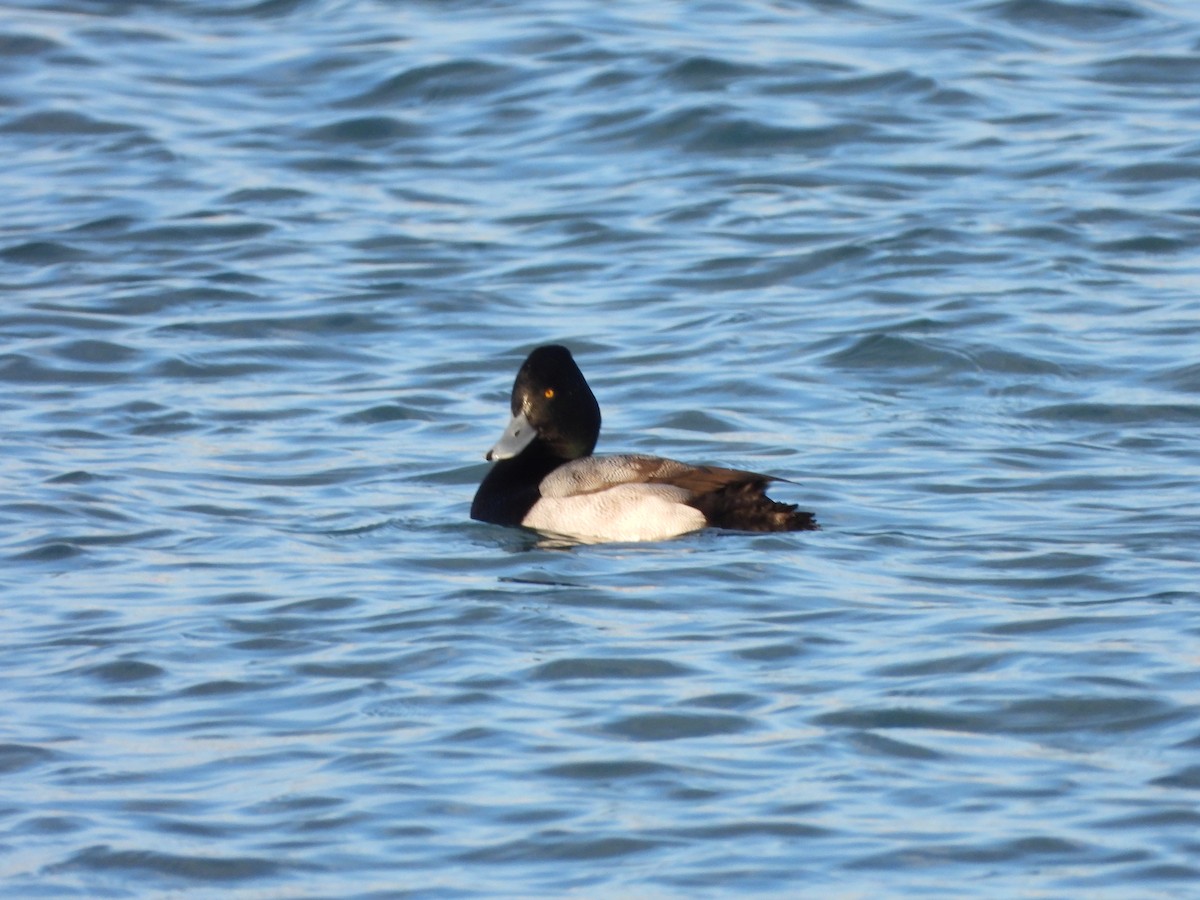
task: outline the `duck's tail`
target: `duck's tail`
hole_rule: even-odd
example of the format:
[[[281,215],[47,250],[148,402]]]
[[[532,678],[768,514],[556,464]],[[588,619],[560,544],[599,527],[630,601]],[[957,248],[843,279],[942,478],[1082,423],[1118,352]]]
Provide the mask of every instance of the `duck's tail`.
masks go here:
[[[694,497],[688,502],[703,513],[709,524],[715,527],[752,532],[769,532],[819,530],[813,513],[799,510],[796,505],[778,502],[766,496],[767,478],[726,484],[718,489]]]

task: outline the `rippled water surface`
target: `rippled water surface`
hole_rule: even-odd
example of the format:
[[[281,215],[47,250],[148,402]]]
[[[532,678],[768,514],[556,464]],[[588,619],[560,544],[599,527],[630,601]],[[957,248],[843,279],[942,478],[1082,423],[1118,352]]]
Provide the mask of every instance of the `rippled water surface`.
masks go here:
[[[134,3],[51,0],[0,7],[0,430],[0,894],[13,897],[774,896],[1200,897],[1200,11],[1186,0],[999,0],[549,4],[300,0]],[[822,532],[763,536],[708,532],[658,544],[558,548],[466,517],[523,353],[550,340],[571,345],[606,411],[601,449],[650,452],[778,474],[777,496],[817,512]]]

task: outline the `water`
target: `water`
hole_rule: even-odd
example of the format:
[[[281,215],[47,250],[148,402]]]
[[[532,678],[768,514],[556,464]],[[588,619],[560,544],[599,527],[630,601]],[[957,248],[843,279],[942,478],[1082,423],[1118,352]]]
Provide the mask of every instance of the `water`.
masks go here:
[[[946,896],[1200,896],[1200,362],[1200,16],[1189,2],[1051,2],[409,3],[345,0],[133,4],[67,1],[9,4],[0,13],[0,336],[0,472],[0,894],[13,897]],[[825,530],[801,535],[700,534],[657,545],[559,548],[466,518],[522,354],[550,340],[572,346],[606,413],[601,447],[768,471],[798,482],[775,493],[816,512]]]

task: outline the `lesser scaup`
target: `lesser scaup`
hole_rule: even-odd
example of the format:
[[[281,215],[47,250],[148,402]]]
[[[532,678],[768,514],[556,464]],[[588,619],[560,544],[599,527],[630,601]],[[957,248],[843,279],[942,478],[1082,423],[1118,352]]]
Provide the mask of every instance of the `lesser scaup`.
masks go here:
[[[599,404],[567,348],[553,344],[532,350],[517,374],[511,395],[512,420],[486,458],[495,462],[478,489],[471,508],[472,519],[504,525],[523,527],[585,541],[654,541],[673,537],[709,526],[759,532],[817,529],[813,514],[766,497],[765,490],[772,477],[745,471],[688,464],[646,455],[591,456],[601,429]]]

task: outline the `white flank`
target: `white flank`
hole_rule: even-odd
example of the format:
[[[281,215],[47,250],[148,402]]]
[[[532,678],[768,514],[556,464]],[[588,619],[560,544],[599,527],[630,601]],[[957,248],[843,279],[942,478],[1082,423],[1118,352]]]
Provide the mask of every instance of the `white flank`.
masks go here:
[[[536,502],[522,522],[524,526],[552,534],[595,541],[657,541],[705,528],[706,521],[702,513],[684,502],[690,495],[686,490],[668,485],[620,484],[610,488],[566,497],[544,496]]]

